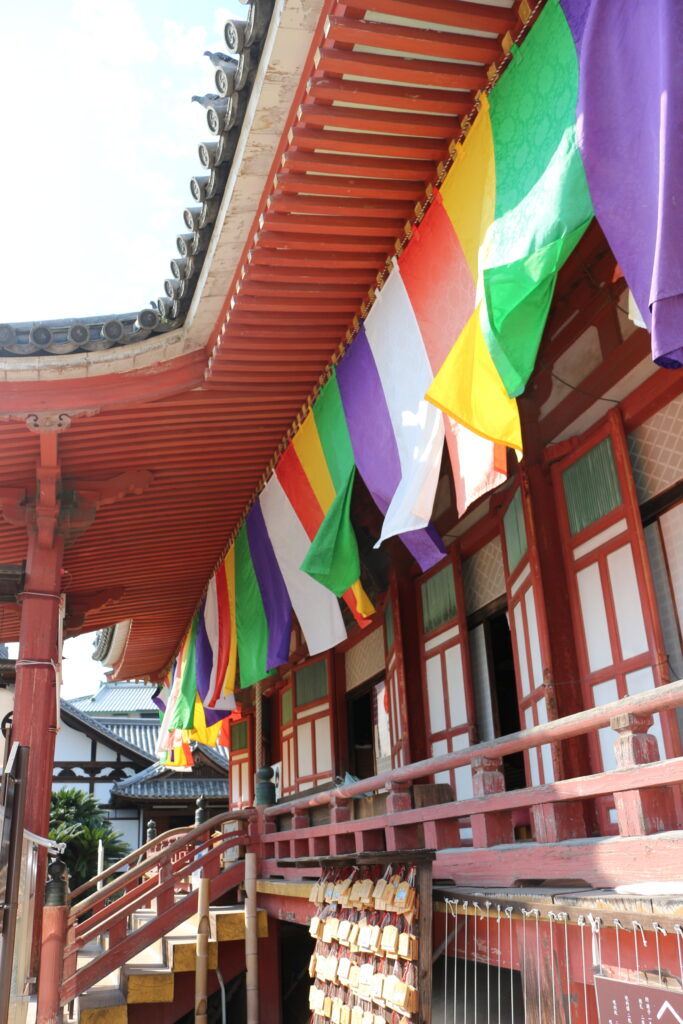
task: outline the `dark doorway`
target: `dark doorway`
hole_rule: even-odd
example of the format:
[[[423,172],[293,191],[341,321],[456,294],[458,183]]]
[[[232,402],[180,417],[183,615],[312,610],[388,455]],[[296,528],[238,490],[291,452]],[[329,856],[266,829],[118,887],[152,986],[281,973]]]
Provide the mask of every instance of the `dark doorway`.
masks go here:
[[[375,763],[373,743],[373,698],[372,687],[364,687],[358,691],[353,691],[348,697],[349,753],[349,771],[358,778],[367,778],[375,774]]]
[[[487,620],[487,634],[489,658],[489,668],[497,736],[507,735],[521,730],[511,636],[506,612],[502,611]],[[506,789],[522,788],[526,785],[523,752],[518,752],[504,757],[503,761]]]

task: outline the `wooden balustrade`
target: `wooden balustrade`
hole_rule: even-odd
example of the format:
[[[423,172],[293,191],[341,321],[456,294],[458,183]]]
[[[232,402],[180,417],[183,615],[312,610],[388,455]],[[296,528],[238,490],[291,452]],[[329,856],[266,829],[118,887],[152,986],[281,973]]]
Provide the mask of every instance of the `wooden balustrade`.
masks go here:
[[[683,781],[683,757],[660,761],[656,738],[648,732],[653,714],[683,705],[683,682],[677,682],[489,742],[404,766],[383,774],[267,808],[262,817],[271,828],[283,815],[291,816],[291,826],[262,834],[266,871],[275,868],[275,861],[312,856],[337,855],[429,847],[437,850],[437,862],[446,865],[445,850],[464,865],[472,863],[467,852],[515,844],[520,855],[502,857],[499,879],[509,876],[515,863],[515,877],[531,877],[531,867],[522,875],[523,857],[535,856],[534,849],[574,841],[590,861],[594,836],[587,837],[585,803],[600,797],[614,797],[617,828],[622,839],[648,836],[679,828],[674,791]],[[616,770],[544,785],[505,792],[501,758],[508,754],[594,731],[609,725],[615,730]],[[462,765],[472,766],[474,798],[411,810],[410,783]],[[350,803],[355,796],[388,789],[386,814],[352,821]],[[513,811],[527,809],[532,823],[534,843],[514,843]],[[309,823],[311,807],[330,805],[330,824],[314,826]],[[583,865],[584,873],[605,880],[604,864]],[[497,863],[493,849],[484,860],[494,882]],[[619,849],[612,837],[603,837],[611,848]],[[463,829],[471,829],[471,839],[462,839]],[[563,876],[577,874],[568,867]]]

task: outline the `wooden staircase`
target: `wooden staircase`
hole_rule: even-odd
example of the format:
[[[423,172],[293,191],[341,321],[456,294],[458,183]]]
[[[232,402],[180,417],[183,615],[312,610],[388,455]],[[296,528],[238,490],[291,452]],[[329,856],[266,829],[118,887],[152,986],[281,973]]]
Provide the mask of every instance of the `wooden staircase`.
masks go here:
[[[218,815],[191,829],[175,829],[151,841],[89,883],[88,888],[98,883],[103,887],[83,898],[86,886],[74,891],[64,939],[64,973],[60,993],[61,1006],[74,1005],[81,1022],[134,1022],[131,1008],[139,1004],[156,1004],[154,1016],[139,1017],[139,1021],[172,1022],[182,1016],[186,990],[192,995],[194,975],[197,902],[196,878],[200,875],[209,881],[211,920],[210,971],[219,966],[227,981],[244,967],[244,917],[242,906],[221,906],[219,900],[238,889],[244,880],[243,850],[251,844],[247,824],[253,812],[232,812]],[[265,915],[259,915],[259,935],[268,936]]]
[[[191,1008],[196,951],[196,917],[192,917],[163,936],[78,997],[75,1006],[75,1019],[84,1024],[130,1024],[143,1015],[148,1022],[163,1020],[167,1010],[176,1019]],[[220,970],[226,984],[244,969],[244,917],[242,905],[210,908],[211,938],[209,945],[209,972]],[[147,926],[154,917],[154,911],[146,910],[132,915],[131,930]],[[267,916],[264,911],[258,911],[258,938],[268,938]],[[85,949],[79,958],[85,966],[94,950]],[[144,1003],[143,1013],[135,1009]],[[217,980],[211,988],[217,988]]]

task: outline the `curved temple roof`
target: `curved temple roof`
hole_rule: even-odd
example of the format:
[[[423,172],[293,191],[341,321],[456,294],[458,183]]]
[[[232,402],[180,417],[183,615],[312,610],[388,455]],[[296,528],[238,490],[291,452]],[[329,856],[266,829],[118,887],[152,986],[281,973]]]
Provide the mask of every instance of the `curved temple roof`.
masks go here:
[[[26,357],[0,350],[0,484],[34,493],[39,438],[30,430],[61,429],[57,443],[63,480],[115,480],[127,474],[145,475],[149,485],[99,509],[89,527],[67,547],[64,562],[67,603],[83,609],[75,627],[79,633],[133,620],[130,629],[117,628],[106,662],[113,665],[112,678],[158,678],[172,657],[207,582],[272,456],[356,314],[438,171],[495,62],[504,58],[503,39],[521,23],[511,0],[365,0],[351,8],[335,0],[253,0],[248,10],[268,17],[263,38],[248,47],[245,27],[235,29],[239,55],[250,49],[250,67],[235,124],[215,139],[230,139],[229,169],[200,270],[176,310],[182,326],[112,342],[111,348],[60,355],[42,350]],[[26,531],[0,520],[0,543],[4,560],[21,563],[26,551]],[[17,638],[17,606],[0,604],[0,637]],[[89,323],[89,338],[102,332],[95,319]],[[206,227],[197,226],[191,237],[206,239]],[[200,196],[208,183],[194,179]],[[216,164],[218,147],[205,159]],[[136,317],[122,318],[131,330]]]

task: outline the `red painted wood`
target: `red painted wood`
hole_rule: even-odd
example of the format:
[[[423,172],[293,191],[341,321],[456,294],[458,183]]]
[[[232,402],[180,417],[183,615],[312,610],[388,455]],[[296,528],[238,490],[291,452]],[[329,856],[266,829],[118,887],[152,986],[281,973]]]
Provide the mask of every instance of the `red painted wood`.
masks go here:
[[[337,42],[403,52],[445,60],[461,60],[487,64],[498,59],[501,55],[500,45],[497,39],[434,31],[430,29],[345,18],[332,15],[327,22],[327,39]]]
[[[515,14],[511,8],[457,0],[360,0],[353,3],[353,9],[371,11],[386,15],[430,22],[448,27],[489,32],[500,34],[511,28],[515,21]]]
[[[676,828],[677,816],[673,790],[669,788],[648,789],[642,785],[633,790],[615,793],[615,803],[619,831],[622,836],[647,835]],[[619,734],[615,744],[616,761],[619,768],[626,769],[659,761],[660,755],[656,737],[647,731],[653,724],[652,715],[621,714],[612,719],[611,726]]]
[[[514,841],[514,831],[511,812],[487,810],[482,813],[471,814],[472,842],[474,847],[486,847]],[[503,771],[503,763],[501,758],[475,757],[472,762],[473,788],[475,797],[487,797],[505,792],[505,781]]]

